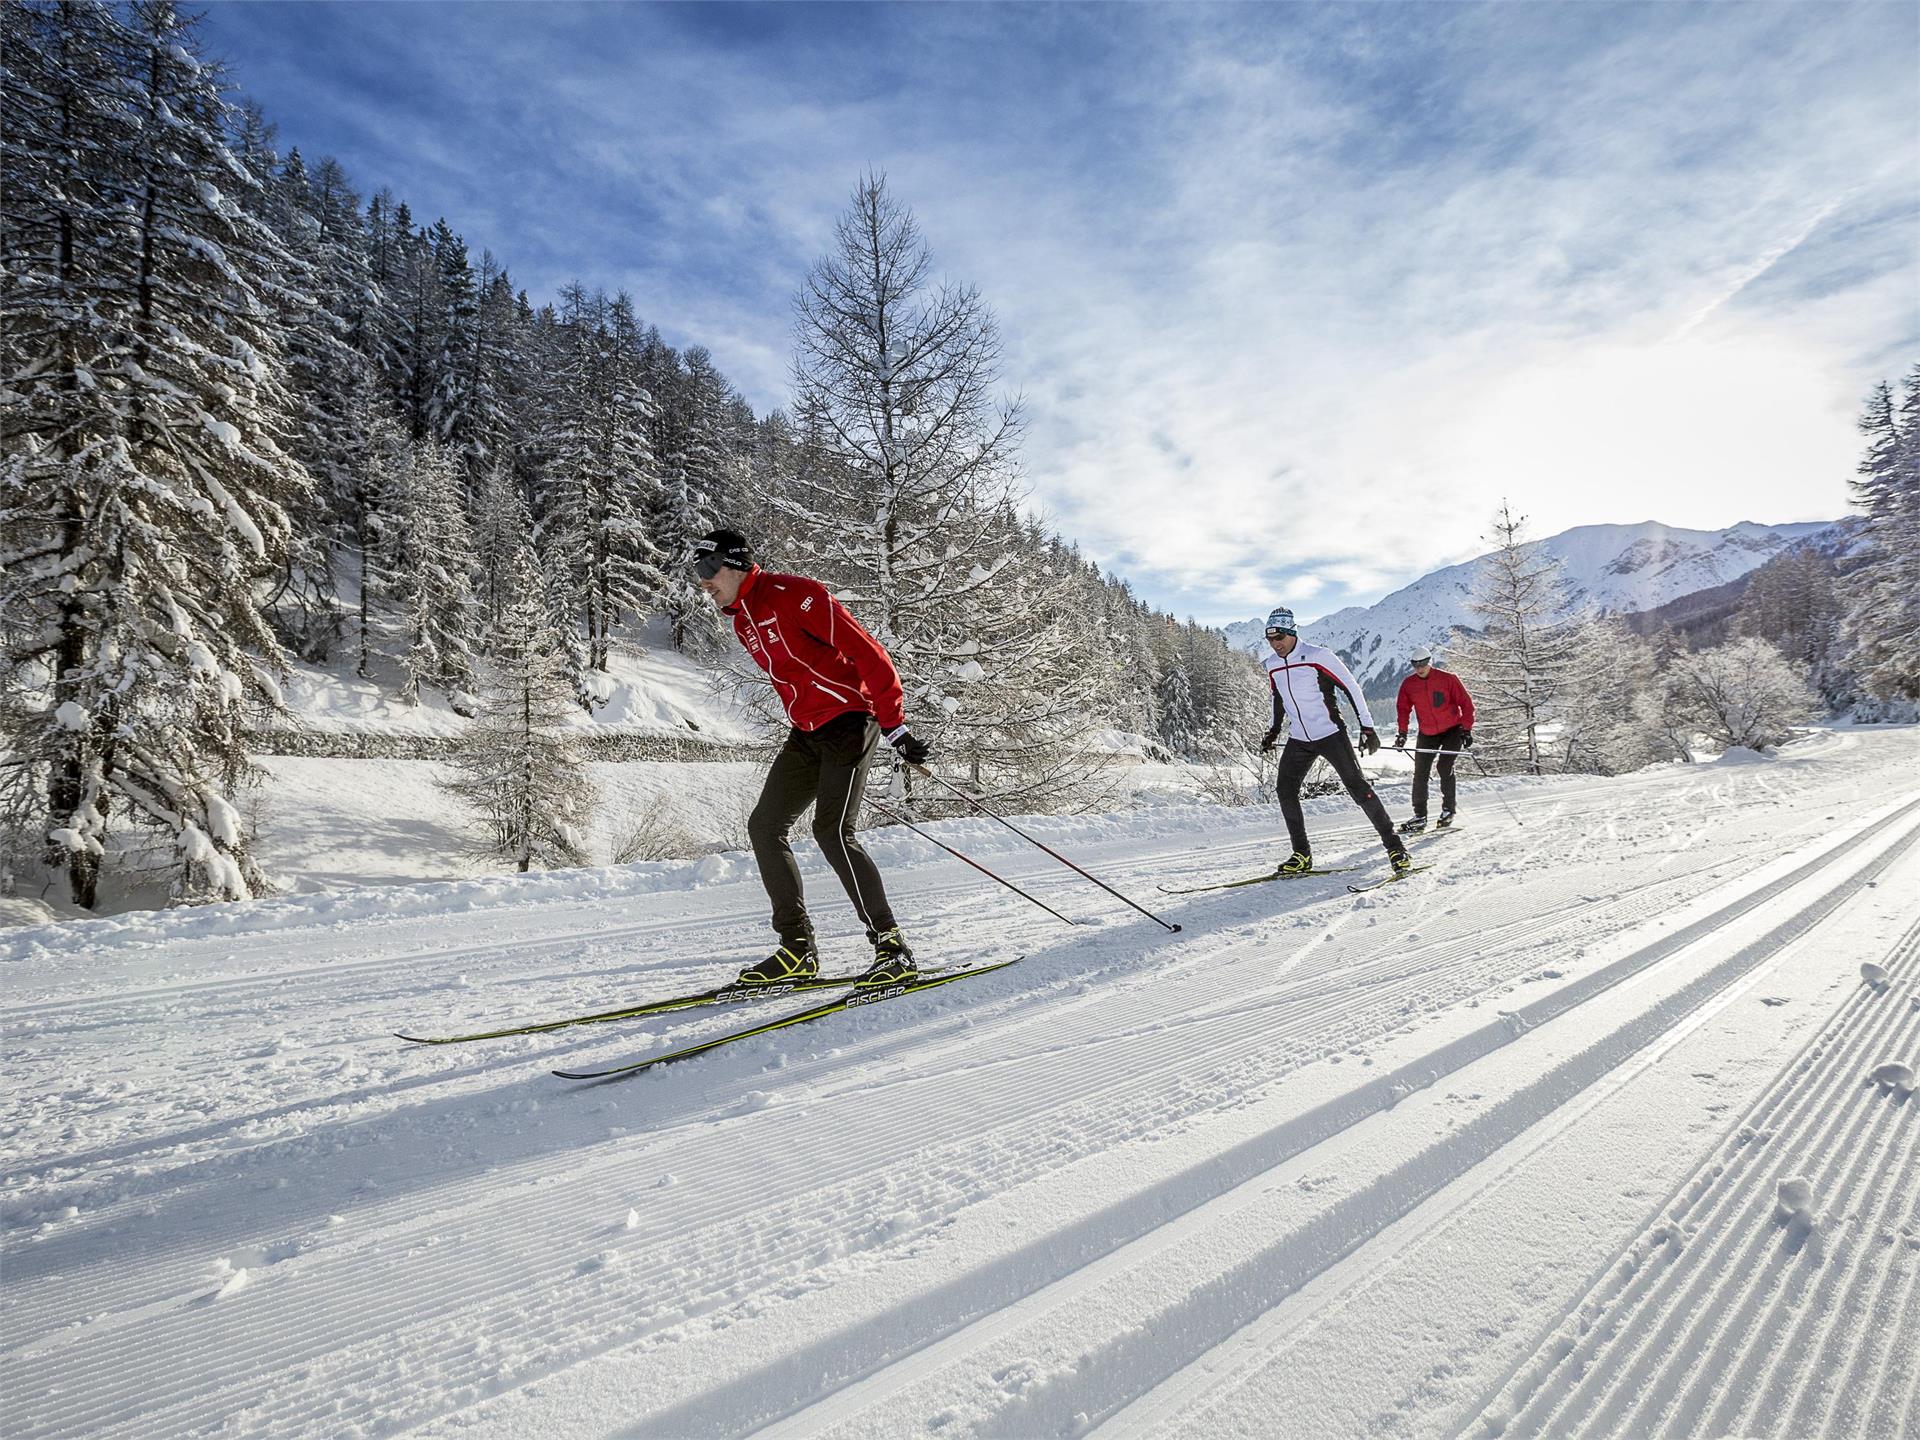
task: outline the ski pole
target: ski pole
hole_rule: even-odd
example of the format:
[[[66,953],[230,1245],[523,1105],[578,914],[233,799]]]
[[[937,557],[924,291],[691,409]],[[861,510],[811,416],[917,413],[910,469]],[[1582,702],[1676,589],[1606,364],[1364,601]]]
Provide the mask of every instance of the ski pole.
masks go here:
[[[959,787],[932,772],[924,766],[915,764],[910,767],[960,797],[982,814],[993,819],[1042,851],[1165,928],[1171,933],[1179,932],[1182,926],[1167,921],[1122,894],[1081,867],[1014,825]]]
[[[867,802],[881,813],[897,823],[902,824],[947,853],[963,861],[1027,900],[1070,925],[1082,923],[1064,915],[960,851],[943,843],[909,820],[869,797]]]
[[[1517,826],[1524,828],[1524,824],[1512,806],[1496,791],[1496,797]],[[1490,780],[1496,779],[1479,758],[1469,753],[1468,758],[1472,758],[1484,777]]]

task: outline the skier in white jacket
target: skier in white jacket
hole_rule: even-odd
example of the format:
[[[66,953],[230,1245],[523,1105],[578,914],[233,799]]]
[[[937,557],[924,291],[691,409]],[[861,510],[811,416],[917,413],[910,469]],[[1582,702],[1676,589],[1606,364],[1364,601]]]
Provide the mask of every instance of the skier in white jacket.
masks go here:
[[[1370,755],[1381,747],[1361,686],[1338,655],[1329,648],[1299,640],[1292,610],[1282,607],[1271,611],[1264,628],[1271,652],[1263,658],[1273,695],[1273,723],[1262,744],[1263,752],[1274,749],[1285,722],[1290,733],[1279,763],[1278,794],[1293,851],[1276,872],[1287,877],[1313,873],[1313,862],[1300,801],[1302,783],[1316,759],[1326,759],[1379,834],[1396,875],[1408,871],[1411,860],[1384,807],[1362,773],[1337,704],[1343,693],[1359,719],[1362,749]]]

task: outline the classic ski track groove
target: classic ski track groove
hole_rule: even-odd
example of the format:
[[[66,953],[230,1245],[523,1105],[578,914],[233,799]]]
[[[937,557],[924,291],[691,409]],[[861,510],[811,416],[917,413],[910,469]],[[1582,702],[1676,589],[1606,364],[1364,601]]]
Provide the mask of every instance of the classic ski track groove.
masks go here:
[[[1051,1379],[1060,1394],[1043,1399],[1031,1390],[978,1433],[1016,1435],[1083,1429],[1088,1416],[1096,1422],[1128,1402],[1112,1398],[1117,1387],[1135,1397],[1209,1347],[1194,1334],[1220,1323],[1216,1314],[1176,1310],[1152,1314],[1149,1331],[1127,1326],[1123,1338],[1084,1349],[1073,1369],[1075,1380]],[[1775,888],[1819,880],[1817,913],[1799,912],[1774,926],[1762,939],[1743,944],[1730,962],[1717,965],[1711,975],[1686,987],[1687,1003],[1678,1014],[1663,1013],[1666,1001],[1653,1006],[1650,1033],[1634,1040],[1624,1053],[1635,1054],[1766,961],[1768,945],[1782,935],[1797,938],[1810,932],[1893,863],[1920,847],[1920,826],[1911,823],[1919,806],[1911,801],[1887,821],[1905,826],[1903,832],[1867,863],[1831,879],[1826,872],[1833,861],[1872,841],[1865,835],[1823,853]],[[1451,1162],[1445,1176],[1421,1176],[1416,1192],[1401,1193],[1398,1170],[1369,1188],[1383,1192],[1392,1207],[1386,1214],[1371,1214],[1352,1234],[1334,1224],[1323,1237],[1315,1221],[1305,1227],[1314,1238],[1290,1243],[1282,1251],[1305,1250],[1312,1274],[1363,1244],[1446,1183],[1476,1166],[1509,1138],[1502,1131]],[[1252,1273],[1208,1287],[1214,1307],[1232,1299],[1250,1307],[1242,1321],[1249,1321],[1288,1293],[1287,1255],[1261,1266],[1242,1267]],[[1538,1087],[1524,1087],[1515,1098],[1524,1098],[1531,1088],[1542,1089],[1541,1107],[1529,1103],[1510,1128],[1516,1135],[1572,1104],[1595,1081],[1576,1078],[1589,1062],[1578,1055],[1553,1068]],[[1017,1323],[989,1315],[967,1327],[965,1340],[971,1374],[993,1363],[993,1341]],[[643,1433],[676,1434],[675,1426],[694,1421],[699,1433],[713,1433],[717,1400],[703,1407],[690,1403],[665,1418],[665,1429],[647,1428]],[[789,1413],[792,1434],[827,1433],[837,1414],[830,1392],[797,1419]],[[1094,1268],[1091,1276],[1063,1275],[1047,1302],[1056,1307],[1099,1284],[1115,1286]],[[1577,1089],[1557,1095],[1547,1082],[1568,1069],[1575,1073]],[[1647,969],[1643,964],[1578,1003],[1584,1004]],[[1167,1369],[1166,1355],[1177,1347],[1187,1347],[1182,1359]],[[1435,1144],[1436,1151],[1450,1148],[1457,1138],[1452,1134]],[[899,1363],[903,1348],[896,1339],[890,1363]],[[913,1374],[926,1373],[926,1363],[911,1359]],[[1091,1393],[1075,1392],[1073,1384],[1083,1382]],[[1452,1071],[1437,1070],[1430,1086]],[[1594,1078],[1604,1078],[1614,1068],[1609,1064]],[[1634,1032],[1640,1020],[1625,1025],[1623,1032]],[[848,1376],[845,1385],[868,1377]],[[1733,918],[1717,912],[1714,921]],[[1162,1242],[1157,1234],[1147,1248]],[[1162,1225],[1177,1224],[1162,1216]]]
[[[1080,984],[1081,995],[1030,1006],[1030,1016],[1020,1017],[1018,1001],[1001,996],[955,1007],[937,1005],[907,1028],[897,1024],[853,1027],[863,1033],[834,1037],[836,1054],[791,1066],[781,1074],[782,1086],[798,1082],[809,1108],[835,1094],[865,1088],[867,1082],[838,1078],[833,1089],[805,1092],[805,1081],[814,1070],[844,1073],[847,1054],[898,1043],[911,1029],[945,1032],[950,1039],[914,1053],[915,1068],[943,1054],[942,1047],[964,1049],[966,1031],[989,1014],[1039,1028],[1042,1009],[1053,1022],[1061,1019],[1063,999],[1071,1010],[1089,1012],[1107,1026],[1106,1032],[1012,1056],[998,1057],[989,1067],[970,1063],[963,1053],[949,1066],[921,1083],[927,1089],[945,1074],[999,1069],[1002,1092],[1020,1090],[1015,1106],[1031,1117],[1031,1082],[1014,1073],[1037,1058],[1065,1054],[1077,1045],[1107,1043],[1131,1045],[1130,1059],[1140,1061],[1144,1044],[1160,1051],[1146,1073],[1163,1075],[1174,1083],[1160,1097],[1162,1125],[1176,1125],[1226,1087],[1271,1082],[1298,1065],[1416,1022],[1440,1006],[1500,988],[1513,989],[1525,981],[1501,965],[1530,940],[1566,927],[1571,922],[1630,908],[1634,901],[1666,888],[1699,896],[1716,888],[1715,870],[1738,867],[1740,855],[1726,850],[1714,860],[1681,874],[1661,873],[1639,884],[1623,887],[1606,902],[1577,906],[1571,900],[1538,919],[1516,918],[1492,946],[1488,930],[1420,946],[1423,963],[1409,968],[1407,953],[1383,939],[1377,957],[1315,969],[1311,963],[1296,963],[1261,1002],[1268,1011],[1294,1006],[1291,1023],[1271,1030],[1248,1024],[1236,1047],[1221,1047],[1208,1073],[1195,1076],[1180,1050],[1180,1024],[1146,1022],[1131,1029],[1120,1025],[1110,1014],[1114,995],[1145,994],[1148,988],[1142,977],[1122,975],[1122,984],[1108,986],[1095,977],[1091,983],[1055,979],[1054,991]],[[397,1260],[412,1243],[407,1233],[422,1222],[411,1196],[373,1206],[355,1228],[361,1238],[321,1249],[324,1259],[354,1248],[366,1256],[373,1283],[347,1298],[329,1297],[301,1319],[306,1338],[338,1347],[310,1362],[309,1370],[329,1375],[349,1392],[366,1393],[370,1379],[390,1370],[392,1355],[407,1347],[394,1345],[391,1336],[354,1342],[353,1334],[365,1331],[365,1314],[381,1294],[416,1296],[419,1281],[403,1277],[404,1266],[379,1263],[374,1256],[383,1249]],[[1004,1135],[1020,1126],[1005,1122],[950,1137],[919,1167],[920,1183],[930,1188],[925,1198],[959,1205],[995,1186],[1014,1184],[1048,1164],[1061,1163],[1057,1148],[1040,1147],[1038,1154],[1023,1155]],[[111,1274],[96,1273],[97,1288],[69,1287],[64,1298],[71,1303],[84,1288],[83,1308],[106,1316],[180,1307],[196,1302],[207,1293],[204,1264],[208,1249],[196,1243],[177,1243],[176,1248],[187,1252],[172,1266],[168,1292],[139,1300],[123,1294]],[[141,1356],[132,1368],[149,1377],[151,1409],[140,1419],[141,1433],[158,1433],[168,1420],[187,1425],[203,1424],[230,1410],[234,1396],[222,1385],[193,1397],[177,1393],[180,1382],[166,1362]],[[795,1210],[828,1201],[828,1213],[860,1214],[876,1185],[897,1195],[899,1178],[876,1165],[874,1174],[840,1173],[794,1202]],[[660,1262],[654,1273],[698,1267],[699,1260],[723,1257],[736,1238],[728,1232],[740,1211],[710,1218],[702,1230],[708,1241],[687,1237],[694,1252]],[[221,1344],[222,1369],[237,1387],[289,1340],[284,1333],[273,1340],[251,1337],[239,1344]],[[515,1287],[531,1277],[496,1272],[438,1292],[443,1299],[470,1304],[492,1298],[510,1300]],[[798,1272],[796,1267],[823,1239],[819,1231],[799,1235],[789,1245],[772,1247],[762,1256],[761,1285]],[[1152,993],[1169,1007],[1184,991],[1181,981],[1198,990],[1209,974],[1217,982],[1221,955],[1194,958],[1166,980],[1154,979]],[[1076,1107],[1095,1111],[1101,1098],[1113,1088],[1140,1084],[1140,1073],[1101,1078],[1097,1073],[1072,1096],[1050,1100],[1048,1112],[1058,1114]],[[545,1317],[546,1335],[556,1343],[605,1321],[620,1329],[619,1307],[608,1304],[593,1326],[582,1326],[580,1309],[554,1302]],[[1266,959],[1259,951],[1263,921],[1255,920],[1215,933],[1208,943],[1229,942],[1237,966],[1256,968]],[[268,1429],[309,1425],[317,1418],[301,1406],[310,1396],[298,1391],[253,1417]],[[690,1095],[676,1124],[682,1128],[713,1124],[730,1105],[722,1098],[709,1105]],[[91,1327],[29,1347],[31,1354],[56,1355],[111,1328],[112,1319],[104,1318]],[[671,1129],[644,1137],[614,1162],[630,1169],[648,1152],[665,1149],[681,1136]],[[421,1330],[420,1342],[429,1352],[445,1342],[447,1320],[440,1316],[402,1329],[399,1335]],[[1268,1054],[1290,1038],[1322,1040],[1318,1051],[1275,1065]],[[467,1369],[474,1399],[488,1391],[487,1377],[498,1366],[488,1355],[474,1354]],[[723,1160],[696,1173],[707,1183],[742,1173],[750,1162]],[[507,1167],[526,1185],[539,1186],[540,1154]],[[733,1096],[742,1065],[735,1065],[706,1088],[714,1097]],[[527,1049],[483,1068],[488,1072],[533,1063]],[[911,1132],[915,1111],[897,1106],[889,1112],[888,1123]],[[425,1084],[447,1075],[387,1077],[386,1088]],[[498,1197],[478,1196],[464,1208],[476,1217],[499,1205]],[[701,1309],[718,1309],[743,1287],[738,1284],[711,1295]],[[1462,976],[1456,963],[1469,952],[1478,952],[1482,961],[1479,971]],[[1085,1137],[1082,1153],[1123,1137],[1098,1131]],[[988,1137],[996,1163],[990,1170],[973,1164]],[[1853,840],[1824,851],[1817,863],[1826,864],[1858,842]],[[15,1308],[9,1318],[9,1330],[29,1321],[32,1311]],[[324,1109],[334,1101],[324,1098],[293,1105],[287,1109]],[[1362,988],[1376,977],[1401,988],[1376,992]],[[598,1153],[590,1151],[585,1169],[609,1168]],[[435,1224],[459,1226],[444,1207],[434,1217]],[[1342,896],[1322,908],[1344,913],[1351,904]],[[522,1383],[544,1367],[516,1371],[514,1384]],[[270,983],[262,978],[233,980],[231,986]],[[1440,917],[1422,910],[1419,924],[1434,924]],[[296,1254],[284,1262],[292,1274],[303,1258]],[[620,1337],[627,1342],[646,1332],[630,1328]],[[1329,1031],[1329,1019],[1344,1018],[1344,1029]],[[262,1269],[264,1283],[274,1283],[274,1266]],[[1451,903],[1460,897],[1441,891],[1435,900]],[[336,1414],[328,1423],[349,1423],[351,1414]],[[362,1123],[378,1126],[388,1118],[377,1115]],[[602,1216],[601,1202],[595,1200],[590,1213]],[[7,1358],[28,1358],[17,1346]],[[936,1205],[931,1212],[935,1224],[944,1212]],[[556,1216],[557,1225],[570,1223],[564,1211]],[[1391,977],[1378,973],[1391,967],[1401,972]],[[583,1204],[577,1221],[585,1224],[587,1207]],[[1308,949],[1302,959],[1309,962],[1318,952]],[[629,1277],[644,1273],[636,1267],[628,1267]],[[217,1172],[220,1156],[206,1168]],[[1437,986],[1447,994],[1440,996],[1426,986]],[[1743,848],[1760,851],[1765,845],[1757,843]],[[130,1210],[140,1203],[137,1196],[127,1203]],[[209,1174],[208,1183],[218,1183],[218,1173]],[[523,948],[530,942],[514,941],[512,947]],[[449,1385],[461,1383],[458,1376],[449,1376]],[[633,934],[654,927],[630,927]],[[659,927],[670,931],[684,921]],[[1212,860],[1225,850],[1209,851]],[[1171,993],[1157,987],[1175,985]],[[724,1140],[715,1146],[724,1155]],[[68,1420],[79,1418],[63,1409]]]
[[[1920,1044],[1920,1009],[1862,984],[1692,1177],[1657,1211],[1693,1232],[1687,1245],[1642,1256],[1629,1249],[1509,1383],[1501,1399],[1512,1411],[1508,1436],[1904,1434],[1906,1414],[1888,1378],[1900,1337],[1920,1329],[1920,1197],[1891,1180],[1920,1174],[1920,1124],[1913,1107],[1861,1082],[1884,1055],[1912,1054]],[[1863,1287],[1862,1270],[1877,1258],[1880,1274],[1866,1309],[1880,1316],[1847,1364],[1847,1380],[1869,1365],[1877,1377],[1866,1392],[1873,1409],[1836,1433],[1829,1430],[1831,1406],[1862,1391],[1843,1382],[1822,1397],[1812,1388],[1845,1343],[1844,1321],[1824,1306],[1799,1304],[1808,1285],[1850,1294]],[[1831,1212],[1863,1192],[1871,1211],[1831,1236],[1824,1225],[1803,1238],[1773,1215],[1775,1180],[1792,1172],[1813,1182],[1816,1208]],[[1903,985],[1920,973],[1919,922],[1892,946],[1883,962]],[[1834,1257],[1811,1265],[1802,1252],[1817,1244],[1833,1244]],[[1875,1257],[1873,1240],[1890,1234],[1889,1254]],[[1909,1250],[1904,1273],[1895,1263],[1903,1243]]]

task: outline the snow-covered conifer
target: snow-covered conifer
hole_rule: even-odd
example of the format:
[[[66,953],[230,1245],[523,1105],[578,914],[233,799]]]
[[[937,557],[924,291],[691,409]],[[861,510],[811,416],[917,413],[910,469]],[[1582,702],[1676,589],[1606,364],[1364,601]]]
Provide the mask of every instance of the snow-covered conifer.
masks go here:
[[[542,601],[542,578],[531,548],[523,542],[513,553],[504,588],[507,597],[494,638],[494,652],[487,666],[478,717],[462,738],[449,788],[472,807],[480,819],[483,856],[511,860],[523,872],[534,866],[572,866],[586,861],[584,834],[595,802],[594,790],[564,726],[571,695],[557,636]]]
[[[1882,383],[1871,396],[1860,424],[1868,443],[1853,487],[1866,520],[1862,561],[1849,577],[1846,588],[1851,607],[1846,626],[1852,638],[1854,663],[1868,689],[1882,698],[1920,698],[1920,365],[1908,374],[1903,402],[1896,409],[1890,387]]]
[[[475,650],[472,539],[459,494],[459,468],[451,453],[429,437],[406,444],[382,533],[391,592],[402,613],[406,649],[401,661],[405,678],[401,693],[407,703],[417,703],[423,685],[447,692],[457,709],[466,709],[474,674]]]
[[[100,4],[4,5],[6,242],[0,294],[7,377],[0,389],[0,612],[8,617],[6,675],[13,773],[43,798],[46,832],[79,906],[94,907],[112,817],[158,829],[174,845],[176,898],[245,897],[263,885],[232,797],[249,772],[242,707],[278,699],[272,675],[282,653],[257,601],[257,585],[282,565],[290,542],[286,511],[309,481],[287,450],[291,403],[281,383],[280,336],[265,292],[290,261],[275,236],[237,198],[259,183],[226,145],[227,105],[217,70],[201,57],[189,21],[169,2],[143,0],[123,12]]]
[[[495,463],[483,471],[474,499],[472,528],[475,564],[475,587],[484,632],[492,645],[506,607],[512,598],[513,568],[520,548],[531,543],[532,527],[527,508],[505,463]],[[544,577],[541,602],[544,608]]]
[[[644,518],[658,488],[645,426],[651,401],[640,375],[639,337],[627,296],[610,301],[573,284],[564,291],[560,324],[561,354],[544,394],[539,531],[543,551],[565,560],[576,609],[585,627],[590,667],[605,670],[616,624],[649,611],[663,588],[659,551],[651,539]]]

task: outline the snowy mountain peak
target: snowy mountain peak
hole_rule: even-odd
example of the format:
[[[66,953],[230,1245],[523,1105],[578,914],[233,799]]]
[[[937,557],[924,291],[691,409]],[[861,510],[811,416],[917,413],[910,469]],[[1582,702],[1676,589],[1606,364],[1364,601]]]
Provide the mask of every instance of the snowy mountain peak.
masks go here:
[[[1622,613],[1653,609],[1677,598],[1739,578],[1788,548],[1816,540],[1839,521],[1768,525],[1745,521],[1717,531],[1687,529],[1651,522],[1580,526],[1531,543],[1529,550],[1543,550],[1560,561],[1566,587],[1567,613]],[[1370,693],[1390,693],[1414,648],[1444,647],[1455,632],[1475,626],[1468,602],[1482,557],[1434,571],[1371,606],[1344,608],[1302,627],[1303,637],[1332,647],[1347,659]],[[1264,644],[1261,619],[1227,626],[1230,642],[1256,655]]]

